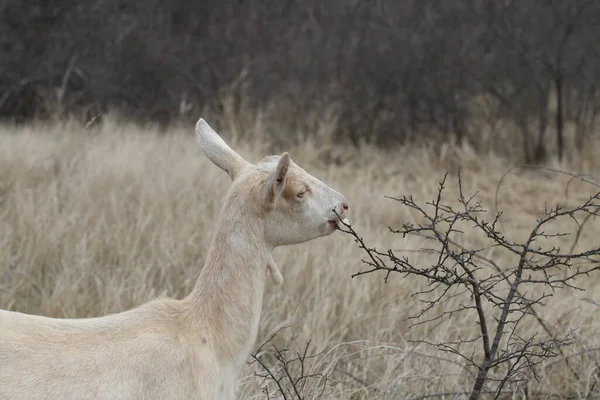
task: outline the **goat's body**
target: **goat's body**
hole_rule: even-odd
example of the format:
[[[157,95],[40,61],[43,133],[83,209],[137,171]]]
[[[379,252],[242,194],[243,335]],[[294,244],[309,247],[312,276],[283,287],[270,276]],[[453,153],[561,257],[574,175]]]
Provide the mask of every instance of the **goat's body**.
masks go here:
[[[57,319],[0,310],[0,399],[74,399],[232,399],[237,378],[236,372],[245,360],[246,354],[239,360],[223,365],[210,342],[196,342],[184,328],[185,321],[182,302],[173,300],[158,300],[125,312],[98,318],[80,319]]]
[[[236,224],[222,224],[215,234],[217,244],[212,246],[197,284],[184,300],[159,299],[122,313],[87,319],[58,319],[0,310],[0,400],[11,399],[45,400],[54,399],[162,399],[233,400],[238,376],[255,342],[261,312],[267,263],[273,258],[244,235],[249,232],[232,232]],[[231,212],[224,218],[236,218],[235,213]],[[244,251],[228,251],[233,248]]]
[[[123,313],[99,318],[68,320],[54,319],[18,313],[0,311],[0,399],[157,399],[212,398],[199,395],[198,388],[202,382],[194,382],[196,354],[181,345],[182,339],[176,331],[177,324],[169,326],[170,317],[161,319],[156,311],[157,303],[152,303]]]
[[[45,400],[56,399],[102,400],[106,399],[217,400],[233,400],[238,376],[256,340],[262,303],[267,262],[272,258],[239,232],[232,233],[233,224],[221,224],[214,239],[220,245],[212,245],[197,284],[184,300],[159,299],[122,313],[87,319],[58,319],[0,310],[0,400],[11,399]],[[235,218],[235,213],[231,212],[224,218]],[[243,252],[229,251],[234,246]]]

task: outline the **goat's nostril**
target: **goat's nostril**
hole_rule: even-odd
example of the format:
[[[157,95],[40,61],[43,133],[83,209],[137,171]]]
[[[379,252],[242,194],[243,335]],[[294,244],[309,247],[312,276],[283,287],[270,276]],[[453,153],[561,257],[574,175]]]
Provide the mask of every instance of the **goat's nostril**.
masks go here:
[[[346,211],[350,208],[349,207],[348,204],[344,203],[342,205],[343,210]]]

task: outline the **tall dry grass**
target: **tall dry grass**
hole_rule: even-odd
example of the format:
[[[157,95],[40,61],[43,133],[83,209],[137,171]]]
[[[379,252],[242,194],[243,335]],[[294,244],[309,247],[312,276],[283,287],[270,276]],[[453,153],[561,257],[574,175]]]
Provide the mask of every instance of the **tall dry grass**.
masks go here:
[[[108,120],[98,129],[86,129],[75,123],[56,125],[33,124],[23,128],[5,126],[0,129],[0,308],[56,317],[89,317],[122,311],[161,295],[181,298],[191,289],[201,268],[220,205],[229,184],[227,176],[207,160],[196,146],[192,126],[173,129],[167,135],[152,129]],[[319,356],[309,361],[310,371],[329,375],[323,399],[383,399],[416,397],[432,393],[469,391],[473,373],[462,368],[460,359],[410,340],[425,338],[432,341],[458,333],[467,334],[477,331],[474,318],[466,316],[410,329],[406,320],[420,304],[410,295],[423,286],[423,282],[394,275],[386,285],[379,274],[350,279],[361,267],[361,253],[348,235],[337,233],[329,237],[274,251],[285,280],[282,288],[267,284],[257,346],[281,327],[290,326],[282,335],[296,334],[293,350],[301,350],[308,339]],[[242,140],[230,131],[222,134],[247,159],[257,161],[268,152],[288,150],[298,164],[346,195],[351,205],[353,227],[371,244],[383,248],[417,250],[421,243],[389,234],[388,227],[412,221],[415,216],[384,196],[412,195],[420,201],[432,198],[444,173],[461,170],[466,192],[479,191],[481,201],[493,212],[497,207],[505,212],[502,220],[507,234],[521,239],[548,203],[576,203],[594,191],[591,186],[573,181],[566,192],[568,177],[541,170],[515,170],[504,178],[495,204],[497,185],[510,165],[503,158],[477,155],[468,149],[450,145],[414,146],[385,151],[367,147],[358,149],[327,147],[315,139],[284,149],[268,143],[262,134],[264,122],[247,126]],[[540,367],[539,382],[529,381],[530,392],[544,392],[536,398],[585,398],[594,384],[600,352],[600,306],[599,277],[591,277],[581,283],[587,292],[568,290],[556,293],[539,312],[558,332],[577,327],[577,342],[566,350],[570,367],[559,357]],[[240,384],[241,399],[263,399],[255,366],[248,367]],[[583,163],[552,165],[557,168],[600,175],[600,163],[591,157]],[[581,239],[581,246],[595,243],[600,233],[600,223],[592,220]],[[313,381],[305,388],[306,398],[316,398],[322,387]],[[414,263],[427,262],[427,255],[409,253]],[[532,319],[526,328],[529,333],[542,330]],[[476,244],[480,238],[466,232],[466,243]],[[574,170],[584,164],[587,171]],[[594,397],[600,397],[597,384]]]

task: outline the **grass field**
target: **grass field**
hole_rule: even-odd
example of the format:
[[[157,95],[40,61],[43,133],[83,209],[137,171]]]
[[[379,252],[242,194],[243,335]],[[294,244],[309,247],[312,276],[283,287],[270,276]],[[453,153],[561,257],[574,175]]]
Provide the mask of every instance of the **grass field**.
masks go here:
[[[163,295],[180,298],[190,290],[200,271],[221,201],[229,185],[228,176],[208,161],[196,146],[192,126],[175,128],[168,134],[107,119],[101,128],[86,129],[75,123],[0,128],[0,308],[56,317],[86,317],[118,312]],[[412,277],[392,276],[387,285],[379,273],[351,279],[351,275],[361,269],[362,254],[349,235],[338,232],[331,236],[300,245],[275,250],[274,256],[284,275],[283,287],[267,284],[257,346],[282,327],[280,343],[294,334],[291,350],[301,351],[310,339],[309,352],[320,354],[307,363],[310,372],[328,375],[322,399],[380,399],[413,398],[436,393],[458,393],[471,390],[473,370],[465,370],[459,358],[410,340],[419,339],[435,340],[476,333],[475,317],[467,315],[409,329],[406,320],[420,304],[411,294],[426,284]],[[415,220],[413,214],[385,196],[412,195],[419,201],[432,199],[445,172],[449,172],[449,196],[456,194],[456,172],[460,167],[466,192],[479,192],[480,199],[490,212],[500,209],[506,234],[519,240],[525,237],[548,203],[576,204],[595,192],[592,185],[570,180],[568,176],[544,170],[513,170],[498,184],[511,163],[493,155],[481,157],[463,147],[417,145],[389,150],[325,147],[315,139],[287,149],[267,142],[257,123],[242,138],[224,130],[223,137],[248,160],[257,161],[265,154],[288,150],[296,163],[344,194],[350,203],[352,227],[370,244],[382,249],[417,250],[421,242],[391,234],[387,228]],[[555,293],[539,311],[543,319],[559,333],[576,328],[576,341],[564,351],[569,356],[554,358],[540,366],[538,379],[522,385],[532,393],[529,398],[600,398],[600,332],[600,276],[591,276],[579,282],[586,291],[566,290]],[[265,399],[255,365],[248,367],[240,384],[241,399]],[[600,176],[600,162],[593,158],[549,166],[562,170]],[[585,229],[578,246],[594,246],[600,236],[600,221],[591,221]],[[323,382],[311,378],[303,389],[305,399],[318,398]],[[412,262],[427,264],[429,256],[409,251]],[[532,318],[522,333],[542,331]],[[478,244],[479,236],[466,231],[465,243]],[[599,144],[590,142],[589,154],[598,154]],[[509,258],[496,260],[500,265],[511,263]]]

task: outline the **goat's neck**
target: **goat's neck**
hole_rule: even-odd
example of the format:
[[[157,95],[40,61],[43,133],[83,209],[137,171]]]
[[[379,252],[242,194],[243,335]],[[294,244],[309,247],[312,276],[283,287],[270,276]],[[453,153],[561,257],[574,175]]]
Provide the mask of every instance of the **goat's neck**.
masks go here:
[[[210,341],[217,352],[219,360],[227,364],[242,352],[251,351],[248,347],[253,345],[257,334],[266,276],[266,265],[271,256],[271,248],[266,245],[264,238],[264,222],[259,218],[253,218],[242,214],[237,210],[227,210],[227,205],[220,217],[207,257],[205,265],[194,288],[188,297],[184,300],[195,340],[199,341],[199,346],[205,345]]]

